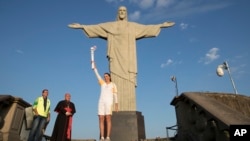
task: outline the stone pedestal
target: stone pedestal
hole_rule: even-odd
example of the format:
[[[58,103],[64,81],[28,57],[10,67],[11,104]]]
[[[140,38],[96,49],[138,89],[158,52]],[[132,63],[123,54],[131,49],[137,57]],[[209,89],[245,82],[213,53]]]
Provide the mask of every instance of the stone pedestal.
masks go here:
[[[112,119],[112,123],[111,140],[114,141],[138,141],[146,138],[145,131],[144,120],[144,116],[140,113],[142,112],[134,111],[121,111],[117,112],[113,112]]]
[[[0,141],[22,141],[27,140],[28,134],[29,133],[25,125],[26,125],[25,108],[31,106],[31,105],[22,99],[17,97],[14,97],[10,95],[1,95],[0,93],[0,118],[2,119],[0,122]]]

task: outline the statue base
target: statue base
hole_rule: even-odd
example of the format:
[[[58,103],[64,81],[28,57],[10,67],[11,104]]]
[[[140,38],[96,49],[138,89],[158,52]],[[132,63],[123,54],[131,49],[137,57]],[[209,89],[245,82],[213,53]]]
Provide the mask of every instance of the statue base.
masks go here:
[[[144,116],[140,113],[142,112],[134,111],[120,111],[118,112],[113,112],[112,119],[112,127],[111,136],[111,140],[116,141],[124,141],[139,140],[144,139],[146,138],[145,131],[144,120]]]

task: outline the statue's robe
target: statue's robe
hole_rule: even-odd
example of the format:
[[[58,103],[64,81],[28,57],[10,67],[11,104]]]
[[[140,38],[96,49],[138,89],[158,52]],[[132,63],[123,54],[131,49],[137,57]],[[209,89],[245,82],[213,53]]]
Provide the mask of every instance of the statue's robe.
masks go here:
[[[112,81],[117,85],[118,92],[118,96],[119,110],[122,111],[136,111],[136,103],[135,88],[137,85],[136,79],[137,73],[137,61],[136,44],[136,40],[149,37],[154,37],[159,34],[161,29],[160,25],[144,25],[133,22],[123,21],[116,21],[112,22],[108,22],[95,25],[82,25],[85,34],[90,38],[101,38],[107,40],[107,57],[109,61],[109,67]]]

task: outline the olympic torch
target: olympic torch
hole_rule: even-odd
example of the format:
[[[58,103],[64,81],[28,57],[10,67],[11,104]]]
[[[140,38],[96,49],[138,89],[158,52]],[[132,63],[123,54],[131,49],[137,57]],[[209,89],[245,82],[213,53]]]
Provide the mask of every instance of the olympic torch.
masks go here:
[[[96,50],[96,46],[92,46],[90,49],[91,55],[91,66],[93,70],[94,68],[94,51]]]

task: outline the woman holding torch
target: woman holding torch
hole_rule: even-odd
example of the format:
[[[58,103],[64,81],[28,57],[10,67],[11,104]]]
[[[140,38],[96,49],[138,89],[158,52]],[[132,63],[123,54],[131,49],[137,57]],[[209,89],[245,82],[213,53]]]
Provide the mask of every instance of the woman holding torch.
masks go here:
[[[106,140],[107,141],[111,140],[110,139],[111,129],[112,124],[111,123],[111,118],[112,112],[113,102],[115,102],[115,108],[114,106],[116,113],[118,110],[118,106],[117,89],[116,84],[111,81],[111,77],[109,73],[104,73],[104,78],[103,80],[99,74],[94,61],[94,53],[91,52],[91,58],[91,62],[92,68],[98,80],[99,84],[101,87],[101,91],[99,99],[98,109],[99,125],[101,141],[104,141],[104,130],[107,131]],[[93,48],[91,48],[91,50],[92,52]]]

